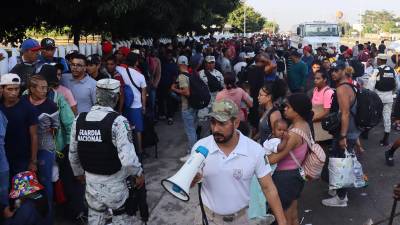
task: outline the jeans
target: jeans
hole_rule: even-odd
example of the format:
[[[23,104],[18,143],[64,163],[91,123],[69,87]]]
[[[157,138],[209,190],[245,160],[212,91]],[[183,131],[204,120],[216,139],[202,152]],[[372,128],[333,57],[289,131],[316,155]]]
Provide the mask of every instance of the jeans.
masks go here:
[[[7,206],[9,205],[9,199],[8,195],[9,193],[9,171],[3,171],[1,172],[0,173],[0,205]]]
[[[55,155],[54,152],[46,150],[39,150],[37,155],[38,159],[38,178],[40,183],[44,186],[46,195],[48,199],[49,203],[49,212],[45,219],[47,225],[48,224],[53,224],[53,187],[52,176],[53,164],[55,159]]]
[[[188,108],[188,109],[182,111],[182,116],[185,132],[187,136],[189,145],[189,148],[187,152],[189,153],[192,147],[193,147],[197,140],[196,127],[197,129],[197,110],[196,110],[192,108]]]
[[[334,138],[332,144],[332,149],[329,155],[330,157],[337,158],[345,158],[345,153],[344,149],[341,149],[339,145],[339,139],[341,138]],[[349,154],[353,154],[355,145],[356,145],[357,139],[351,139],[347,138],[347,150]],[[337,189],[337,194],[340,199],[344,199],[346,197],[347,193],[347,189],[345,188],[340,188],[342,189]]]

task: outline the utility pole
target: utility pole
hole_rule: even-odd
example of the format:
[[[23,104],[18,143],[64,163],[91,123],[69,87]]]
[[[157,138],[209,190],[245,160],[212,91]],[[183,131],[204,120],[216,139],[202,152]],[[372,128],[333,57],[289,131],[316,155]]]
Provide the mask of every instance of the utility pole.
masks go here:
[[[240,1],[243,6],[244,12],[243,31],[243,36],[246,37],[246,6],[245,4],[246,0],[242,0]]]

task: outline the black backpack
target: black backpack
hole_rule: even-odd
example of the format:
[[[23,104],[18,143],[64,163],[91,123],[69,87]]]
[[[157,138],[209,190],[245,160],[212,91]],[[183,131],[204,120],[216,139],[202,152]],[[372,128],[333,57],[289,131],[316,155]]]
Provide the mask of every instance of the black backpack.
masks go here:
[[[353,85],[349,83],[345,83],[338,85],[347,85],[351,86],[356,96],[355,102],[351,105],[351,109],[357,102],[356,113],[351,113],[355,120],[355,122],[358,128],[363,131],[368,130],[379,124],[382,118],[383,104],[381,100],[378,95],[374,92],[367,89],[358,89]],[[341,120],[340,116],[336,90],[332,97],[332,104],[329,115],[321,121],[322,128],[330,133],[330,134],[335,135],[340,129]]]
[[[223,88],[221,84],[216,77],[212,75],[209,71],[204,70],[204,72],[207,78],[207,82],[209,90],[211,93],[221,91]]]
[[[189,81],[190,95],[188,99],[189,106],[195,109],[202,109],[208,106],[210,102],[211,98],[210,91],[208,87],[200,77],[196,75],[190,75],[187,73],[182,73],[189,78]]]

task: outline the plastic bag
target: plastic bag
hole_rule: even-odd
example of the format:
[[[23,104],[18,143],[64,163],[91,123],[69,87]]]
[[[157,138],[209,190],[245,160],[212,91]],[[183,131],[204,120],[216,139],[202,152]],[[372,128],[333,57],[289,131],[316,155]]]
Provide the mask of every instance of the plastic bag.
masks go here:
[[[253,176],[251,183],[250,190],[250,198],[248,214],[248,218],[251,219],[262,218],[266,217],[266,210],[267,212],[266,205],[266,199],[263,193],[260,185],[256,176]]]
[[[346,157],[344,158],[329,158],[329,163],[328,167],[329,173],[329,188],[330,190],[334,189],[347,188],[354,187],[355,178],[354,171],[354,164],[353,157],[346,152]]]

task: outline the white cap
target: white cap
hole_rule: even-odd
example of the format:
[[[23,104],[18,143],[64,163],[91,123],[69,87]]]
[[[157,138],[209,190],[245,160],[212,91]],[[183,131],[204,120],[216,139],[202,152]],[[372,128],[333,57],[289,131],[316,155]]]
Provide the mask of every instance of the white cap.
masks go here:
[[[111,91],[116,93],[119,92],[120,85],[120,81],[113,79],[102,79],[98,81],[97,80],[96,87],[99,89]]]
[[[329,48],[327,51],[328,54],[333,55],[335,53],[333,49]]]
[[[215,62],[216,61],[214,56],[210,55],[209,55],[205,57],[205,61],[208,62]]]
[[[189,65],[188,62],[188,58],[186,56],[182,55],[178,57],[177,64],[179,65],[183,64],[188,66]]]
[[[8,74],[4,74],[0,76],[0,85],[19,85],[21,84],[21,80],[19,76],[17,74],[9,73]]]
[[[377,55],[377,59],[383,60],[387,60],[387,56],[388,55],[384,54],[381,53]]]

